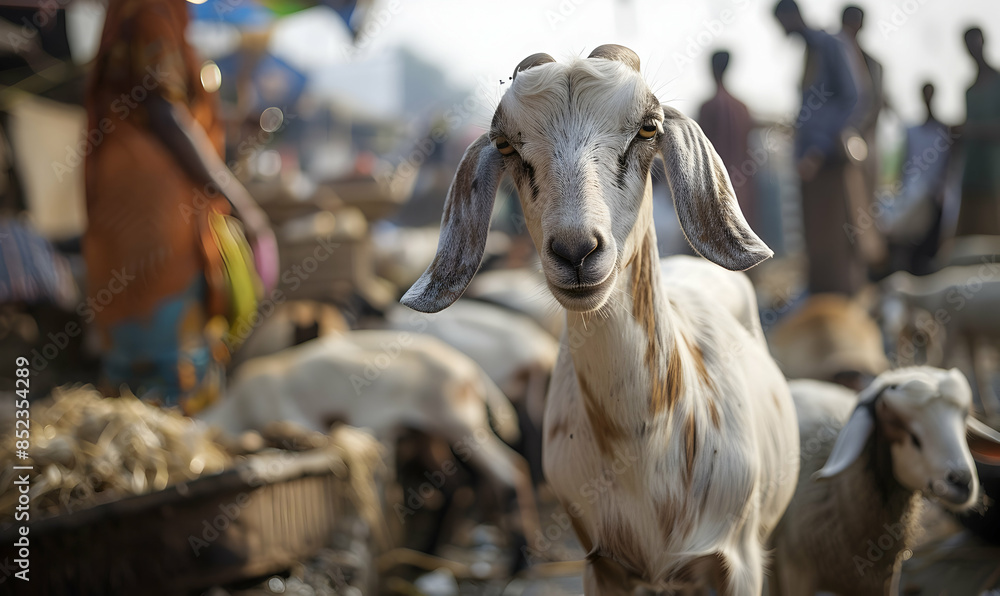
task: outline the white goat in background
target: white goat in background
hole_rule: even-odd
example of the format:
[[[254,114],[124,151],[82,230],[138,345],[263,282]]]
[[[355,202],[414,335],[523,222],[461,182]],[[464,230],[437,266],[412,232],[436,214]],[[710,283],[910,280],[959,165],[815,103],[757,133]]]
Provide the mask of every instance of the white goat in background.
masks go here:
[[[398,434],[407,427],[446,440],[461,460],[483,475],[501,498],[517,496],[523,531],[526,535],[538,526],[527,462],[491,431],[490,418],[503,439],[514,442],[519,438],[517,415],[509,401],[474,361],[433,337],[406,332],[388,331],[357,331],[319,338],[271,355],[249,360],[238,369],[223,401],[198,417],[234,435],[249,430],[264,430],[271,422],[288,421],[310,430],[325,431],[336,420],[368,429],[394,453]]]
[[[531,56],[517,66],[513,83],[497,107],[490,130],[469,147],[456,173],[445,207],[437,257],[401,302],[417,310],[436,313],[459,298],[481,263],[496,189],[504,174],[510,174],[518,189],[529,232],[540,254],[548,288],[566,311],[566,329],[546,406],[544,468],[553,489],[568,512],[578,538],[588,553],[584,581],[586,594],[629,594],[637,586],[672,591],[711,582],[721,595],[759,595],[763,580],[763,545],[793,495],[798,469],[798,438],[794,407],[785,381],[753,326],[741,325],[724,299],[713,266],[705,262],[704,284],[675,284],[660,270],[653,222],[650,168],[658,151],[663,158],[679,219],[693,247],[709,259],[733,271],[751,267],[773,254],[745,223],[721,159],[697,125],[676,110],[661,105],[639,74],[639,59],[630,49],[606,44],[585,58],[562,65],[544,53]]]
[[[813,596],[817,590],[830,590],[846,596],[878,596],[897,593],[889,590],[892,578],[898,575],[904,551],[912,546],[914,529],[919,522],[922,494],[957,512],[968,510],[978,499],[978,479],[965,434],[989,441],[1000,442],[1000,434],[970,416],[971,390],[961,371],[916,367],[888,371],[878,376],[860,395],[836,385],[813,381],[790,382],[800,426],[802,462],[798,489],[774,535],[775,561],[770,593],[776,596]]]
[[[982,366],[980,354],[983,347],[1000,345],[1000,264],[988,259],[984,259],[976,265],[950,266],[927,276],[915,276],[901,270],[882,281],[885,296],[882,305],[886,333],[897,345],[898,356],[906,358],[906,350],[913,352],[913,340],[907,340],[903,335],[903,329],[914,324],[920,310],[928,313],[929,323],[922,329],[928,336],[925,341],[943,336],[943,344],[931,351],[944,359],[939,362],[931,361],[927,364],[959,367],[971,381],[989,421],[1000,421],[1000,400],[991,384],[994,371]]]

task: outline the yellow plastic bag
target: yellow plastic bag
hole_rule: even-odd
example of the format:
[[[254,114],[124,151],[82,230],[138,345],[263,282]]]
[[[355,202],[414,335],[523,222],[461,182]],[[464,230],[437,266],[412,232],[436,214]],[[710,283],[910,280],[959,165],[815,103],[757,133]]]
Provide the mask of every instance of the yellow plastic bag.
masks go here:
[[[230,341],[230,349],[236,349],[239,343],[246,339],[244,331],[253,327],[252,317],[257,311],[259,300],[263,294],[263,286],[255,268],[253,255],[243,230],[242,224],[235,218],[213,210],[208,216],[209,227],[214,243],[218,249],[223,262],[228,300],[226,317],[229,323],[229,337],[238,342],[236,346]]]

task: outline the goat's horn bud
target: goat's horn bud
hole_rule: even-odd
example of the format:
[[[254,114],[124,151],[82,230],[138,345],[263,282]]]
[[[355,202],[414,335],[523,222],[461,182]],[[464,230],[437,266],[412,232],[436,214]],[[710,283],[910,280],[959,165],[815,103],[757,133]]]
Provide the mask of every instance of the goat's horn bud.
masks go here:
[[[555,59],[550,55],[546,53],[537,53],[529,56],[520,62],[515,69],[511,80],[516,79],[517,74],[520,72],[542,64],[555,62]]]
[[[587,58],[595,58],[618,61],[624,63],[632,68],[638,73],[640,69],[640,60],[638,55],[632,50],[626,47],[616,44],[605,44],[594,49]]]

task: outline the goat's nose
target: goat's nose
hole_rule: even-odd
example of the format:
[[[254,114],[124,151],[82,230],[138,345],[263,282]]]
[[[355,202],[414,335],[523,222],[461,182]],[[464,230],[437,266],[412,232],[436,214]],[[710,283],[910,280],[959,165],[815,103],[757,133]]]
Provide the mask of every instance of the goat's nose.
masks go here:
[[[570,241],[566,241],[562,239],[553,239],[550,244],[550,250],[552,254],[565,264],[573,268],[578,268],[582,265],[586,257],[590,255],[599,249],[601,245],[599,235],[592,234],[581,238]]]
[[[946,480],[953,490],[965,499],[971,494],[972,484],[972,471],[965,469],[954,469],[947,473]]]

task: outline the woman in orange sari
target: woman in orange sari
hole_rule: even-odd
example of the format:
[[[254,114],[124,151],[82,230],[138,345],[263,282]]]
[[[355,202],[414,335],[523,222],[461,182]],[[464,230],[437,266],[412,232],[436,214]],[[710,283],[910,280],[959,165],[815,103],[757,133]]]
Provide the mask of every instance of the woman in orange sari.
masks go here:
[[[86,163],[86,189],[89,226],[84,238],[84,253],[88,267],[89,298],[81,314],[96,323],[104,343],[104,373],[109,386],[129,385],[135,391],[168,404],[180,404],[189,414],[213,401],[218,391],[224,353],[207,339],[206,326],[213,313],[206,305],[205,259],[200,248],[202,220],[208,209],[233,210],[243,223],[250,238],[274,240],[262,211],[226,167],[222,158],[223,138],[213,96],[204,89],[200,78],[201,66],[184,37],[189,17],[185,0],[111,0],[87,95],[89,152]]]

